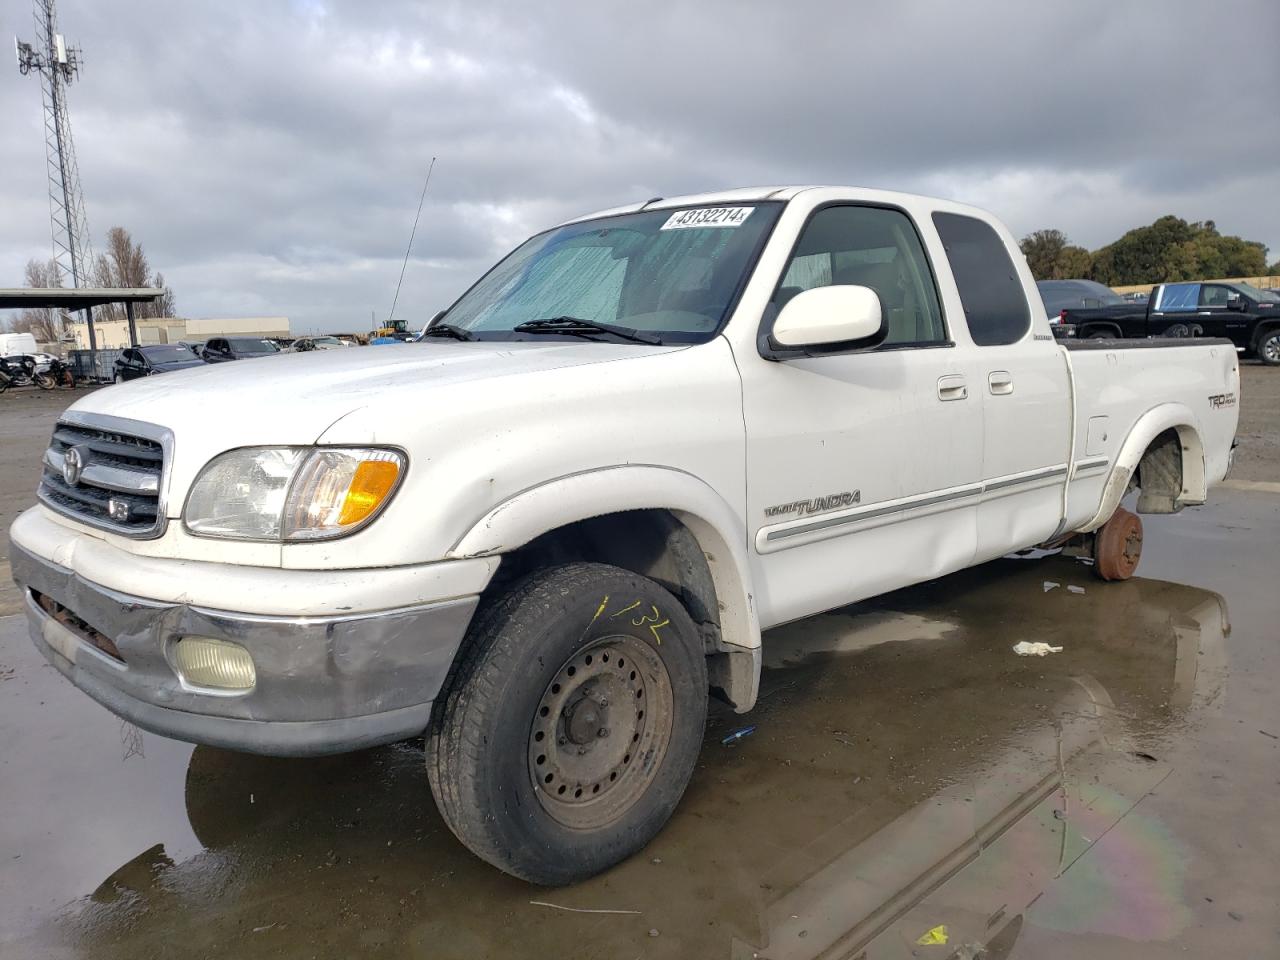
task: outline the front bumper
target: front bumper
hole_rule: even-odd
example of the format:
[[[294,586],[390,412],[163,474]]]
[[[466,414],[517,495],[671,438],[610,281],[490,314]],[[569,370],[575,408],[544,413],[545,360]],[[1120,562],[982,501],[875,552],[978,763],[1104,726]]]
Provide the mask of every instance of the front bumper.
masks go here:
[[[111,590],[11,542],[12,573],[23,592],[32,640],[56,668],[82,690],[116,714],[151,732],[191,742],[268,755],[300,756],[349,751],[419,735],[427,728],[431,709],[471,619],[479,597],[470,596],[374,612],[312,616],[252,615],[174,602],[160,602]],[[255,660],[256,684],[249,692],[232,694],[193,689],[182,682],[170,663],[172,646],[184,636],[212,637],[245,646]],[[119,660],[100,649],[104,637],[119,652]]]

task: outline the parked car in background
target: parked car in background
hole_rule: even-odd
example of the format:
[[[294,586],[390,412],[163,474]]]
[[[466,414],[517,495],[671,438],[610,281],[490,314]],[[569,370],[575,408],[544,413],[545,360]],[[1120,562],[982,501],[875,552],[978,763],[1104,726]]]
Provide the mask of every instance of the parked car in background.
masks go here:
[[[211,338],[206,344],[201,356],[206,362],[215,363],[273,355],[281,352],[281,348],[269,338],[229,337],[227,338]]]
[[[204,366],[206,362],[188,347],[179,343],[141,346],[124,350],[114,363],[114,381],[118,383],[147,376],[198,366]]]
[[[1280,301],[1270,293],[1243,282],[1182,282],[1156,285],[1145,305],[1125,303],[1086,308],[1067,307],[1060,315],[1061,323],[1074,326],[1078,339],[1168,337],[1220,337],[1229,339],[1247,356],[1255,356],[1270,365],[1280,365]]]
[[[1101,283],[1085,279],[1065,279],[1061,280],[1037,281],[1037,287],[1051,323],[1063,310],[1070,309],[1123,305],[1127,302],[1123,297]]]
[[[324,335],[299,338],[293,341],[288,349],[293,352],[305,352],[317,350],[344,349],[349,345],[334,336]]]

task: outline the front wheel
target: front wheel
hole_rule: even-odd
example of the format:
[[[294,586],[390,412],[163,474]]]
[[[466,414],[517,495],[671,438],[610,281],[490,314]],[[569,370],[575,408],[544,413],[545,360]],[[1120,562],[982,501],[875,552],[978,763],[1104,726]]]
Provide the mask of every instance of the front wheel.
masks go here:
[[[1280,328],[1268,331],[1260,338],[1257,347],[1257,355],[1264,364],[1273,366],[1280,365]]]
[[[38,373],[33,375],[33,381],[41,390],[52,390],[57,385],[53,377],[44,373]]]
[[[698,631],[681,604],[660,585],[640,575],[604,564],[574,563],[537,572],[488,605],[478,617],[438,700],[427,742],[428,779],[443,817],[456,836],[479,857],[513,875],[538,884],[559,885],[586,879],[642,849],[669,819],[690,779],[700,748],[707,710],[706,660]]]

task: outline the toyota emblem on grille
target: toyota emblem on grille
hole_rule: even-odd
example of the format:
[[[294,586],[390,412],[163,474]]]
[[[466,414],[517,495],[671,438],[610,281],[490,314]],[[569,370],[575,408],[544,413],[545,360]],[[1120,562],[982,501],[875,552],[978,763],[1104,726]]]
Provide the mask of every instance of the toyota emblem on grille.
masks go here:
[[[87,457],[81,451],[81,447],[70,447],[64,454],[62,469],[62,477],[68,485],[74,486],[79,483]]]

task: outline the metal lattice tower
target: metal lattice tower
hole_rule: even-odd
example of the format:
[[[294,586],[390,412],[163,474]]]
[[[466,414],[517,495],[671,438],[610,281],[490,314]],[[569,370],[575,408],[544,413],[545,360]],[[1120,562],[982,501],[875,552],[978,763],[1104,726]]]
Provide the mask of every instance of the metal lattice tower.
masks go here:
[[[19,70],[24,76],[35,70],[41,77],[50,208],[53,261],[61,276],[71,276],[72,287],[91,286],[92,254],[79,175],[66,100],[66,87],[78,77],[82,61],[80,48],[68,46],[57,28],[55,0],[34,0],[34,20],[38,40],[32,45],[15,38]]]

